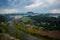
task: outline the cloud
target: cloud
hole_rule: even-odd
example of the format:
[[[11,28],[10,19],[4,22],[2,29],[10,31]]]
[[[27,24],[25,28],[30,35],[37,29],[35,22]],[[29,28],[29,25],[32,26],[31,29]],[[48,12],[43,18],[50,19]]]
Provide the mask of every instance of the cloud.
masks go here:
[[[11,6],[16,6],[16,4],[17,0],[8,0],[8,1],[9,6],[13,7]]]
[[[60,4],[58,2],[60,1],[57,0],[34,0],[33,4],[27,5],[24,7],[27,9],[33,9],[34,7],[34,9],[39,7],[41,8],[44,7],[42,8],[47,7],[54,6],[56,4]]]
[[[25,8],[29,9],[38,7],[42,5],[44,3],[39,0],[35,0],[33,4],[25,6]]]
[[[4,14],[5,12],[5,14],[12,13],[18,13],[19,11],[19,9],[2,9],[4,10],[0,11],[0,14]]]
[[[9,3],[10,7],[17,8],[15,7],[20,8],[21,8],[25,6],[25,5],[29,5],[33,3],[33,1],[31,0],[8,0],[8,5]]]
[[[60,9],[54,9],[50,11],[53,13],[60,13]]]
[[[39,6],[43,4],[41,3],[34,3],[36,4],[32,4],[28,6],[25,6],[26,9],[27,7],[27,9],[39,7]]]
[[[20,8],[20,12],[32,11],[35,12],[45,12],[43,13],[48,12],[49,12],[54,9],[60,9],[60,0],[1,0],[0,2],[0,13],[8,13],[15,12],[12,10],[14,9],[15,11],[16,9],[15,13],[17,11],[19,11],[18,8],[19,10]],[[2,8],[4,10],[1,11]],[[7,11],[8,11],[9,12],[7,12]]]
[[[57,1],[55,0],[45,0],[46,3],[51,5],[55,3]]]

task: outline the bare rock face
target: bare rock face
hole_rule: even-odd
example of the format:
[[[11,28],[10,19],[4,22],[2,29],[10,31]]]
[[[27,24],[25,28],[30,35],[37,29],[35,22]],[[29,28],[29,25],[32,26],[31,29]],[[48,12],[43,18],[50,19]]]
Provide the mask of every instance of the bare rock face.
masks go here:
[[[50,31],[48,36],[54,38],[60,39],[60,31]]]
[[[47,36],[53,38],[60,39],[60,31],[46,31],[40,30],[38,33],[43,36]]]
[[[22,39],[23,40],[43,40],[36,37],[29,35],[21,31],[20,35]]]

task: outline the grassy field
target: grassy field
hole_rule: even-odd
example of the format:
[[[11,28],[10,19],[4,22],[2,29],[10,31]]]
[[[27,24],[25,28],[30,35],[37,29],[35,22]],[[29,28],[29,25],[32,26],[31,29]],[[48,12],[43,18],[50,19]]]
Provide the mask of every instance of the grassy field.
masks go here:
[[[47,37],[48,36],[43,36],[38,33],[39,30],[32,28],[28,27],[30,28],[27,28],[22,25],[20,25],[13,23],[14,26],[18,29],[26,33],[27,34],[40,38],[44,40],[56,40],[58,39]]]

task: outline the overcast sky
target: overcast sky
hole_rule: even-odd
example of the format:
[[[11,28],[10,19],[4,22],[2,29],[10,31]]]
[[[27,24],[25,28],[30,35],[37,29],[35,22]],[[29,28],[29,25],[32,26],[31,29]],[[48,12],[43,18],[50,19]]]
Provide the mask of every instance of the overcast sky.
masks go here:
[[[1,14],[6,13],[15,13],[26,12],[30,11],[38,13],[60,13],[60,0],[0,0],[0,14],[3,13]]]

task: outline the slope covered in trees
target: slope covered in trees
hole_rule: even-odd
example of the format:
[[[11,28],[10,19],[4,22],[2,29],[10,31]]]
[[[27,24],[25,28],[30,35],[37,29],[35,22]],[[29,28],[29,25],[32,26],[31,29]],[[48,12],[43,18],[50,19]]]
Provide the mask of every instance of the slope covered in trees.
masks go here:
[[[40,27],[43,27],[44,29],[51,30],[60,30],[60,17],[55,18],[57,17],[51,17],[38,15],[36,16],[30,16],[31,19],[36,21],[37,22],[33,24],[35,24]],[[38,25],[38,24],[39,24],[40,25]]]

